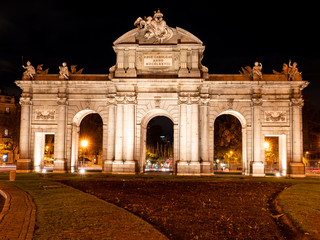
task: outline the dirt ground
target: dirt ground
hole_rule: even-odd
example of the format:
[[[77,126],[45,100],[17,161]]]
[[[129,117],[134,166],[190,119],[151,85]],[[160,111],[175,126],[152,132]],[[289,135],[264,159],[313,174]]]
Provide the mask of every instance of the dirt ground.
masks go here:
[[[94,180],[90,181],[74,180],[63,180],[64,183],[91,194],[123,208],[139,216],[154,226],[163,233],[170,239],[286,239],[290,239],[286,232],[277,224],[275,214],[271,203],[277,194],[288,185],[282,183],[225,181],[227,182],[165,181],[146,181],[142,180],[126,181],[116,180],[112,181]]]

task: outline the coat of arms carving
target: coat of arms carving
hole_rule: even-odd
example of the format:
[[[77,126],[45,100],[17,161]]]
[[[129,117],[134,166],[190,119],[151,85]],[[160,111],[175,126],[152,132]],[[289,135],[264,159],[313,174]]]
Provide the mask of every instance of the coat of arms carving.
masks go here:
[[[265,121],[268,122],[286,122],[286,112],[284,111],[265,111]]]

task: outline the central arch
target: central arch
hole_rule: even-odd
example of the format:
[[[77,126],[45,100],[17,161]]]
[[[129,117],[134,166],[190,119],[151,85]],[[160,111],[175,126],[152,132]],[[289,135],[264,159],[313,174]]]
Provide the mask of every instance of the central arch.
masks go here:
[[[247,175],[251,174],[250,173],[250,170],[248,166],[247,151],[247,122],[244,116],[240,113],[236,111],[232,110],[228,110],[222,112],[217,115],[214,121],[214,123],[219,116],[226,115],[230,115],[234,117],[239,121],[241,125],[242,137],[242,174]],[[214,150],[214,146],[213,144],[213,148]],[[214,138],[214,140],[213,143],[215,140]]]
[[[162,109],[153,109],[145,114],[145,115],[141,120],[140,142],[140,157],[138,161],[139,171],[141,173],[143,173],[145,168],[146,156],[147,133],[147,131],[148,125],[152,118],[159,117],[159,116],[166,117],[172,121],[173,125],[173,135],[174,141],[176,141],[177,127],[173,118],[168,112]],[[177,145],[173,143],[173,148],[172,146],[173,152],[173,157],[172,164],[174,167],[175,163],[175,152],[177,151],[175,145]],[[175,167],[174,170],[175,172]]]

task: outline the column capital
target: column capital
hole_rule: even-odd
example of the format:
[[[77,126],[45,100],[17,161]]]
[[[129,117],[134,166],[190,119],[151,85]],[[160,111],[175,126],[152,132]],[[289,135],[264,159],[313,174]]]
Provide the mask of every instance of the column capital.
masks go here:
[[[251,104],[253,105],[251,106],[262,106],[262,101],[263,103],[262,98],[252,98]]]
[[[209,102],[210,102],[210,98],[205,98],[201,97],[200,100],[200,105],[203,106],[208,106]]]
[[[178,100],[179,104],[199,104],[200,98],[199,93],[197,92],[181,92],[179,95],[179,96]]]
[[[304,100],[301,98],[292,98],[291,101],[291,105],[294,106],[303,107],[304,103]]]
[[[30,97],[21,97],[19,101],[19,104],[22,105],[32,105],[32,102]]]
[[[57,100],[57,104],[60,105],[67,105],[68,103],[67,98],[60,98],[60,96]]]
[[[119,104],[136,104],[136,95],[133,91],[133,93],[120,93],[120,94],[118,93],[114,98],[116,103]]]

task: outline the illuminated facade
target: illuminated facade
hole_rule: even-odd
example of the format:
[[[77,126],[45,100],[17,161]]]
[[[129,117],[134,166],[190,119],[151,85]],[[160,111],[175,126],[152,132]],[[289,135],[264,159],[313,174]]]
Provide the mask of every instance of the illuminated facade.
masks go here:
[[[229,75],[221,74],[209,74],[207,68],[201,64],[205,47],[199,39],[184,29],[168,27],[163,21],[161,12],[157,12],[148,22],[138,18],[135,24],[139,27],[126,33],[116,40],[113,47],[117,57],[116,64],[110,68],[110,74],[81,74],[68,70],[68,66],[60,66],[60,74],[37,73],[15,82],[23,91],[20,101],[21,107],[21,117],[20,158],[17,164],[17,171],[24,172],[39,170],[43,167],[43,149],[45,134],[54,134],[54,172],[72,172],[77,170],[79,142],[79,127],[82,119],[89,114],[98,113],[103,121],[103,164],[102,171],[106,173],[142,173],[145,162],[147,124],[155,116],[165,116],[172,120],[174,131],[174,169],[178,175],[213,175],[214,137],[214,122],[217,117],[224,114],[231,114],[240,121],[242,128],[242,171],[244,175],[265,176],[264,163],[265,159],[264,144],[265,137],[277,137],[279,144],[279,165],[281,175],[305,176],[305,170],[302,160],[302,112],[303,100],[301,92],[309,83],[302,80],[301,75],[291,63],[281,73],[269,74],[262,74],[260,63],[254,64],[252,69],[248,67],[240,74]]]

